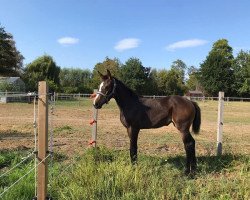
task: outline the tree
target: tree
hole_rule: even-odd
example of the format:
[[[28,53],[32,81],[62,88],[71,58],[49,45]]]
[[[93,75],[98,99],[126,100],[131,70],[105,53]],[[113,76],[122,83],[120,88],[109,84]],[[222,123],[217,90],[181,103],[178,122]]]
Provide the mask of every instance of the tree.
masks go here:
[[[3,92],[7,91],[10,92],[24,92],[25,90],[25,86],[23,85],[18,85],[13,83],[7,82],[0,82],[0,91]]]
[[[157,78],[157,71],[156,69],[152,69],[149,74],[147,84],[146,83],[144,94],[147,95],[157,95],[158,93]]]
[[[184,95],[186,88],[180,77],[180,75],[179,71],[175,69],[167,70],[163,69],[163,70],[158,71],[157,77],[157,81],[159,93],[161,95]]]
[[[63,92],[68,93],[80,93],[78,92],[85,93],[91,93],[92,91],[90,84],[91,76],[92,75],[90,71],[88,70],[77,69],[71,68],[65,68],[60,71],[60,76],[59,74],[61,88]]]
[[[157,78],[158,94],[161,95],[166,95],[166,86],[168,75],[168,71],[164,69],[157,71],[156,80]]]
[[[238,54],[236,58],[235,57],[234,67],[235,81],[235,85],[234,83],[235,89],[236,89],[239,96],[249,97],[250,95],[250,51],[246,52],[242,50],[238,53]]]
[[[201,87],[199,81],[199,70],[193,66],[190,66],[188,69],[188,75],[189,77],[186,82],[186,85],[189,90],[201,90]]]
[[[177,71],[175,72],[178,72],[182,82],[184,83],[185,81],[185,72],[187,68],[187,66],[182,60],[178,59],[172,63],[171,68],[172,69]]]
[[[38,82],[44,80],[48,81],[49,87],[52,91],[58,91],[59,89],[59,79],[60,67],[57,66],[52,57],[48,55],[45,55],[38,58],[31,63],[27,65],[28,66],[24,69],[24,73],[23,77],[25,84],[26,82],[26,87],[28,91],[37,91],[38,86]]]
[[[120,76],[120,66],[121,66],[120,62],[117,58],[111,59],[107,57],[106,58],[103,62],[99,63],[96,64],[93,70],[92,84],[92,88],[98,88],[98,87],[100,83],[100,77],[98,73],[98,71],[104,74],[105,74],[107,69],[110,70],[111,73],[114,77],[119,78]]]
[[[0,75],[3,76],[19,76],[22,68],[23,63],[22,62],[24,58],[18,50],[16,49],[15,42],[13,39],[13,36],[9,33],[6,32],[3,27],[0,27]]]
[[[132,57],[126,61],[124,65],[123,64],[120,71],[121,79],[124,83],[126,85],[137,93],[140,94],[147,94],[147,84],[149,83],[150,71],[152,69],[143,66],[141,61],[137,58]]]
[[[220,39],[214,43],[212,49],[207,56],[205,61],[201,64],[200,68],[200,72],[201,84],[208,95],[210,95],[217,96],[219,91],[223,91],[228,95],[233,95],[236,93],[233,89],[234,80],[235,80],[232,68],[234,58],[233,55],[232,51],[232,47],[228,45],[228,41],[225,39]]]

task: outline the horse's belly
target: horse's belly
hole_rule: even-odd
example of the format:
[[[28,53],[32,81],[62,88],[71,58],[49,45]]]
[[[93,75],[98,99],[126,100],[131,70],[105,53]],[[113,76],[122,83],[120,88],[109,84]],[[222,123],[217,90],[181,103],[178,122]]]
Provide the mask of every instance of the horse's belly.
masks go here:
[[[169,125],[172,121],[172,120],[166,117],[164,118],[163,118],[152,120],[152,119],[149,121],[145,120],[147,119],[141,121],[140,126],[141,129],[159,128],[163,126],[165,126]]]

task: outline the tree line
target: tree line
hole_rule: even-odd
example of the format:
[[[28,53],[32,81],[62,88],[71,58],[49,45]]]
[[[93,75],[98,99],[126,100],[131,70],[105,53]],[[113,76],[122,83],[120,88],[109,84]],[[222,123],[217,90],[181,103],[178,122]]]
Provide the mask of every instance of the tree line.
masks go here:
[[[0,27],[0,76],[20,76],[25,83],[27,91],[37,91],[38,81],[47,80],[52,91],[68,93],[91,93],[100,83],[100,79],[97,71],[105,73],[108,68],[115,77],[123,81],[126,85],[139,94],[148,95],[183,95],[189,90],[200,90],[206,95],[213,96],[217,96],[218,91],[224,91],[227,96],[231,96],[250,97],[250,51],[241,51],[234,57],[232,48],[226,39],[219,39],[213,44],[212,48],[203,62],[198,67],[192,66],[187,66],[184,61],[177,59],[166,69],[155,69],[148,66],[144,66],[140,59],[135,57],[129,58],[125,63],[121,63],[119,59],[106,57],[103,61],[96,64],[91,71],[87,69],[73,68],[62,68],[56,64],[53,58],[49,55],[42,55],[24,67],[22,62],[24,58],[15,46],[15,42],[12,35],[6,32],[3,27]]]

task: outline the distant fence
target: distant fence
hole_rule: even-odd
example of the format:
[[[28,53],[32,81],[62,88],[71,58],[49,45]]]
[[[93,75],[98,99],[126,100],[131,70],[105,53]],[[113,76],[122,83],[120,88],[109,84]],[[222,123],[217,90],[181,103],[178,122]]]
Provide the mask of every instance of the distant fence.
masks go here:
[[[77,93],[72,94],[60,93],[55,93],[55,99],[58,100],[78,100],[82,98],[88,98],[92,95],[91,94]]]
[[[202,101],[211,100],[218,101],[219,97],[204,97],[206,96],[200,97],[196,97],[184,96],[187,98],[191,100]],[[246,101],[250,102],[250,98],[234,97],[224,97],[224,101]],[[167,96],[151,95],[143,95],[143,97],[148,98],[162,98]]]
[[[34,92],[30,93],[9,92],[8,92],[0,92],[0,101],[1,103],[16,102],[30,102],[33,100]],[[92,94],[82,93],[75,93],[71,94],[63,93],[53,93],[55,94],[50,94],[54,96],[55,100],[79,100],[83,98],[87,98],[91,97]],[[191,100],[202,101],[212,100],[217,101],[218,101],[218,97],[191,97],[187,96],[185,97]],[[245,101],[250,102],[250,98],[232,97],[224,97],[224,100],[227,101],[239,101],[243,102]],[[167,96],[153,95],[142,95],[142,97],[149,98],[162,98]]]
[[[234,97],[224,97],[224,101],[243,101],[241,102],[245,101],[250,102],[250,98]],[[192,100],[197,100],[202,101],[211,100],[218,101],[219,97],[187,97]]]
[[[31,102],[31,97],[30,93],[26,93],[14,92],[0,92],[0,103],[17,102]]]

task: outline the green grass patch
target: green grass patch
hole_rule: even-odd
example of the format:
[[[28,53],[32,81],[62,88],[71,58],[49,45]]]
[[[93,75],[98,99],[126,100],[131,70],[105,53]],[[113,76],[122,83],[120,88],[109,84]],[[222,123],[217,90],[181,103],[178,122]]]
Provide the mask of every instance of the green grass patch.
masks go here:
[[[0,152],[0,199],[7,200],[12,200],[16,199],[21,200],[25,200],[32,199],[35,195],[35,177],[34,170],[32,170],[34,166],[34,156],[29,157],[26,161],[22,162],[24,160],[31,152],[26,150],[24,151],[16,150],[18,151],[9,151],[5,150]],[[55,153],[53,156],[54,162],[60,163],[66,160],[67,158],[66,156],[61,154]],[[21,180],[16,184],[12,188],[12,184],[14,183],[23,176],[26,174],[28,175]],[[54,168],[50,169],[50,178],[52,173],[56,168],[58,171],[58,164],[56,164]],[[23,163],[16,167],[17,168],[11,169],[15,166],[21,162]],[[11,171],[3,176],[1,175],[10,170]],[[10,186],[11,188],[3,194],[3,192],[9,188]],[[31,173],[27,174],[29,171],[32,169]]]
[[[143,155],[140,155],[138,164],[135,167],[130,164],[129,156],[127,151],[113,151],[103,148],[98,149],[91,149],[87,151],[85,155],[69,167],[64,174],[52,182],[51,188],[53,196],[56,199],[135,199],[229,199],[249,199],[249,193],[248,187],[249,183],[249,171],[250,165],[248,156],[236,155],[229,154],[218,157],[214,156],[202,157],[198,157],[199,170],[194,179],[190,178],[183,175],[185,158],[181,156],[162,158]]]
[[[73,128],[71,126],[67,125],[62,125],[64,126],[57,127],[54,129],[54,133],[57,135],[64,135],[67,134],[65,135],[72,134],[74,132]]]
[[[183,173],[185,162],[185,157],[181,156],[158,157],[143,155],[139,155],[139,160],[137,165],[131,166],[128,151],[114,151],[104,148],[99,148],[95,149],[91,148],[81,157],[76,157],[71,160],[63,155],[54,155],[54,164],[52,168],[49,168],[49,189],[48,193],[55,199],[66,200],[92,199],[115,200],[119,199],[126,200],[132,200],[136,199],[141,200],[148,199],[152,200],[167,199],[249,199],[249,187],[250,183],[249,174],[250,165],[249,156],[245,155],[239,155],[227,154],[219,157],[215,156],[206,156],[198,157],[198,172],[194,178],[187,177]],[[1,197],[5,200],[16,199],[32,199],[34,196],[34,173],[31,173]],[[33,160],[29,160],[5,177],[0,179],[0,194],[8,187],[33,167]],[[5,151],[1,153],[1,173],[18,163],[27,152],[11,152]]]
[[[33,197],[34,187],[31,183],[34,183],[34,172],[29,174],[25,177],[25,178],[15,185],[1,196],[1,199],[9,200],[12,199],[30,199]],[[11,186],[12,184],[24,175],[34,166],[34,160],[32,155],[31,157],[27,159],[27,160],[17,167],[5,175],[0,178],[0,195],[4,192],[4,190]],[[19,163],[31,153],[27,151],[1,151],[0,154],[1,154],[0,159],[0,174],[2,174],[6,172]]]

